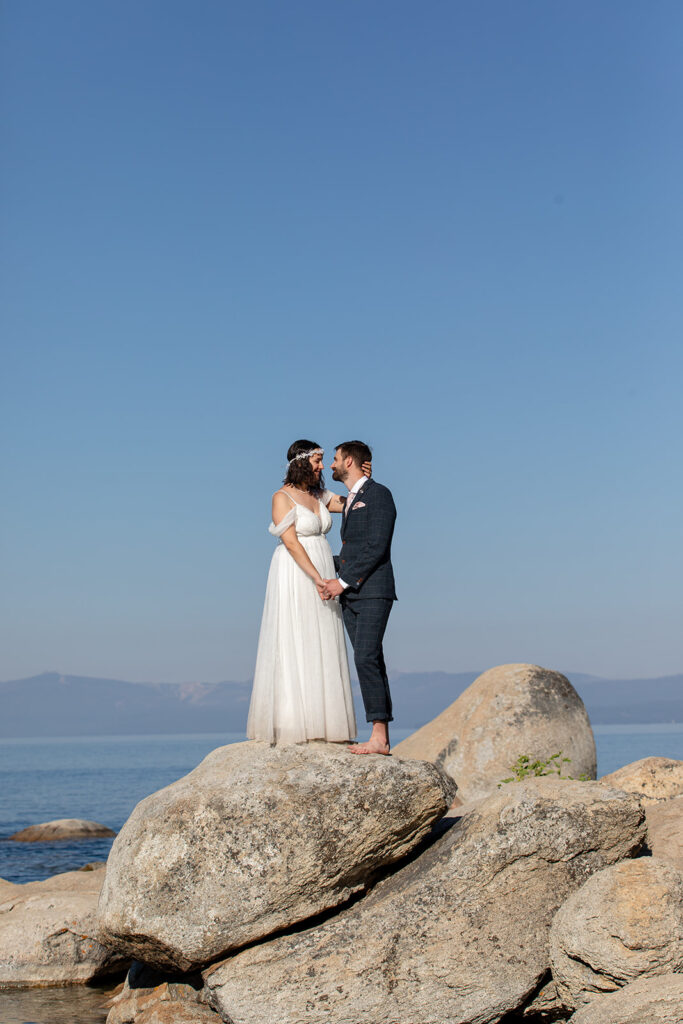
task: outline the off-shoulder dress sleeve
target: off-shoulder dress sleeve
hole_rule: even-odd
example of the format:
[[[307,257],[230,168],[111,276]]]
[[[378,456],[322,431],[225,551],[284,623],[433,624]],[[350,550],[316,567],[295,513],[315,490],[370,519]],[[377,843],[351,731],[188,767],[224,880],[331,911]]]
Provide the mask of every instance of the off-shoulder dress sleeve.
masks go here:
[[[274,536],[279,538],[288,528],[296,523],[296,507],[292,507],[277,525],[272,522],[268,528],[270,533]]]
[[[331,500],[335,497],[335,493],[325,489],[323,493],[321,498],[322,504],[326,507],[328,506]]]

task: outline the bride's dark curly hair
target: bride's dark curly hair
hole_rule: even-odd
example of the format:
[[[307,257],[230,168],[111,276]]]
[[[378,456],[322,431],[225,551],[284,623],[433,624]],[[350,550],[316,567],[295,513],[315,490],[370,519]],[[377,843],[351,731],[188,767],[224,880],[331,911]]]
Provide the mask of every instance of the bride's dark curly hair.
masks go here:
[[[287,453],[288,467],[283,483],[309,491],[314,494],[321,494],[325,488],[322,472],[319,478],[316,477],[308,458],[296,458],[297,455],[317,449],[322,447],[315,442],[303,438],[294,442],[289,448]]]

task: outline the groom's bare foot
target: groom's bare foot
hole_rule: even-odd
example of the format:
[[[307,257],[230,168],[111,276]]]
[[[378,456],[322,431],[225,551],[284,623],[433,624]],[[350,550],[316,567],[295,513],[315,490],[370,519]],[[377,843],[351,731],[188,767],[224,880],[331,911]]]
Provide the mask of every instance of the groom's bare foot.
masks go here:
[[[369,741],[365,743],[359,743],[349,746],[349,751],[355,754],[364,755],[369,754],[390,755],[390,746],[388,728],[388,723],[381,721],[374,721],[372,731]]]
[[[390,748],[388,744],[382,744],[371,740],[366,743],[357,743],[349,746],[348,748],[351,753],[362,755],[369,754],[390,755]]]

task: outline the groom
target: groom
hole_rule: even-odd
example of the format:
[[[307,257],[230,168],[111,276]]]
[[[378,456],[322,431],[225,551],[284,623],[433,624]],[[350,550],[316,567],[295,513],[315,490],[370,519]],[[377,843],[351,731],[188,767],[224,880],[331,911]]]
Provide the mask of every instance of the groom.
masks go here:
[[[331,467],[333,479],[343,482],[349,491],[341,525],[342,552],[334,561],[339,578],[325,581],[325,597],[340,596],[345,626],[353,647],[355,663],[368,722],[373,722],[369,742],[353,745],[348,749],[357,754],[390,754],[388,723],[393,720],[391,698],[382,647],[383,637],[396,593],[391,558],[391,542],[397,512],[389,489],[365,476],[361,467],[372,458],[370,448],[362,441],[350,441],[337,446]]]

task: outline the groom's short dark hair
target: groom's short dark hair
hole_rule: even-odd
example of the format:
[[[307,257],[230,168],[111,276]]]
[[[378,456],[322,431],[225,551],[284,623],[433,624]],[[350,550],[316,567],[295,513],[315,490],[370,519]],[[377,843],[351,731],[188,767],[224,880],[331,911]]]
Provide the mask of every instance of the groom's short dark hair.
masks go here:
[[[370,462],[372,459],[372,453],[370,447],[362,441],[354,440],[335,445],[335,450],[340,450],[343,458],[351,457],[356,465],[360,468],[364,462]]]

